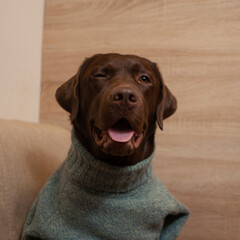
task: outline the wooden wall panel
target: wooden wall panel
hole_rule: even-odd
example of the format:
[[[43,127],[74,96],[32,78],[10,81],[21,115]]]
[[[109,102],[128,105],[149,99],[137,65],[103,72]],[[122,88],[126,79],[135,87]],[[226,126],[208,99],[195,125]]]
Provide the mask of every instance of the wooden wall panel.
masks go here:
[[[43,48],[41,112],[41,121],[60,125],[70,129],[68,116],[57,104],[54,98],[56,88],[74,74],[85,57],[98,53],[114,52],[136,54],[146,57],[158,63],[167,85],[177,97],[179,107],[177,113],[165,122],[163,132],[157,131],[156,140],[156,151],[154,163],[155,172],[173,194],[190,208],[191,216],[179,239],[192,239],[203,240],[215,239],[219,240],[228,239],[235,240],[240,239],[240,100],[240,0],[234,0],[180,0],[151,0],[147,1],[143,0],[74,0],[68,1],[60,0],[54,1],[46,0],[45,9],[44,41]]]

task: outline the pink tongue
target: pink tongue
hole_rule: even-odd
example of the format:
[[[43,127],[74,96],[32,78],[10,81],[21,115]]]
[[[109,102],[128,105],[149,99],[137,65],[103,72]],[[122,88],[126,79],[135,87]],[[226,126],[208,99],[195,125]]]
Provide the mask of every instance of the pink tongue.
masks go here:
[[[113,140],[117,142],[127,142],[131,139],[134,134],[134,131],[130,130],[126,131],[122,131],[110,128],[108,131],[109,134],[112,139]]]

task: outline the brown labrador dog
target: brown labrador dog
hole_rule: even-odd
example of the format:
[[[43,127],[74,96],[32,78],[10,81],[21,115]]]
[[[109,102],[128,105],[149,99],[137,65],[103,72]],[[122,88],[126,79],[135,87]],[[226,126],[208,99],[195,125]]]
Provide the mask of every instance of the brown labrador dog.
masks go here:
[[[169,90],[164,83],[161,75],[156,64],[144,58],[132,55],[123,55],[112,53],[108,54],[97,54],[90,58],[86,59],[75,75],[58,89],[56,93],[56,98],[58,102],[64,109],[70,113],[70,118],[79,140],[85,147],[85,148],[97,158],[108,162],[115,165],[133,165],[149,156],[153,152],[154,144],[154,135],[157,121],[159,127],[163,130],[163,120],[173,114],[177,107],[177,103],[176,99]]]
[[[57,100],[62,107],[69,112],[74,129],[72,133],[72,143],[66,159],[59,168],[50,178],[41,191],[30,212],[24,228],[22,240],[38,239],[45,240],[60,239],[64,240],[75,239],[143,240],[147,239],[174,240],[179,234],[189,214],[188,209],[173,198],[163,185],[153,174],[151,161],[153,157],[154,143],[154,136],[157,122],[160,128],[163,129],[163,120],[175,112],[177,103],[175,98],[164,84],[156,64],[144,58],[131,55],[109,54],[98,54],[84,61],[77,74],[59,88],[56,93]]]

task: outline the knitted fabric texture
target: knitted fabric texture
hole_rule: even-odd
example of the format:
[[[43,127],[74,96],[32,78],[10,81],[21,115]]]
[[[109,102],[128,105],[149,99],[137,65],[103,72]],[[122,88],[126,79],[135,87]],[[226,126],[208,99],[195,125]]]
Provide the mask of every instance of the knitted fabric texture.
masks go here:
[[[77,139],[73,130],[72,135],[72,144],[66,159],[60,167],[51,177],[41,191],[32,208],[25,224],[22,236],[22,240],[38,239],[51,240],[78,240],[76,239],[103,240],[167,240],[176,239],[188,217],[189,213],[188,209],[177,201],[166,189],[158,179],[153,175],[151,162],[152,162],[153,155],[133,166],[121,167],[113,166],[94,158],[81,144]]]

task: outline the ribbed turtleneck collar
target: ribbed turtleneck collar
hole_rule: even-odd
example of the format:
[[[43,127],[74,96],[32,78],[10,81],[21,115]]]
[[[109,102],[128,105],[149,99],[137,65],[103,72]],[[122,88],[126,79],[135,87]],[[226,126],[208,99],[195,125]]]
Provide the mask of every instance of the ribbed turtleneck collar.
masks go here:
[[[99,160],[93,157],[83,146],[77,139],[74,130],[72,132],[72,144],[67,157],[66,164],[68,170],[73,178],[78,184],[96,191],[115,193],[126,192],[131,190],[142,184],[150,178],[152,174],[152,167],[151,163],[153,156],[153,154],[144,160],[132,166],[122,167],[114,166]]]

